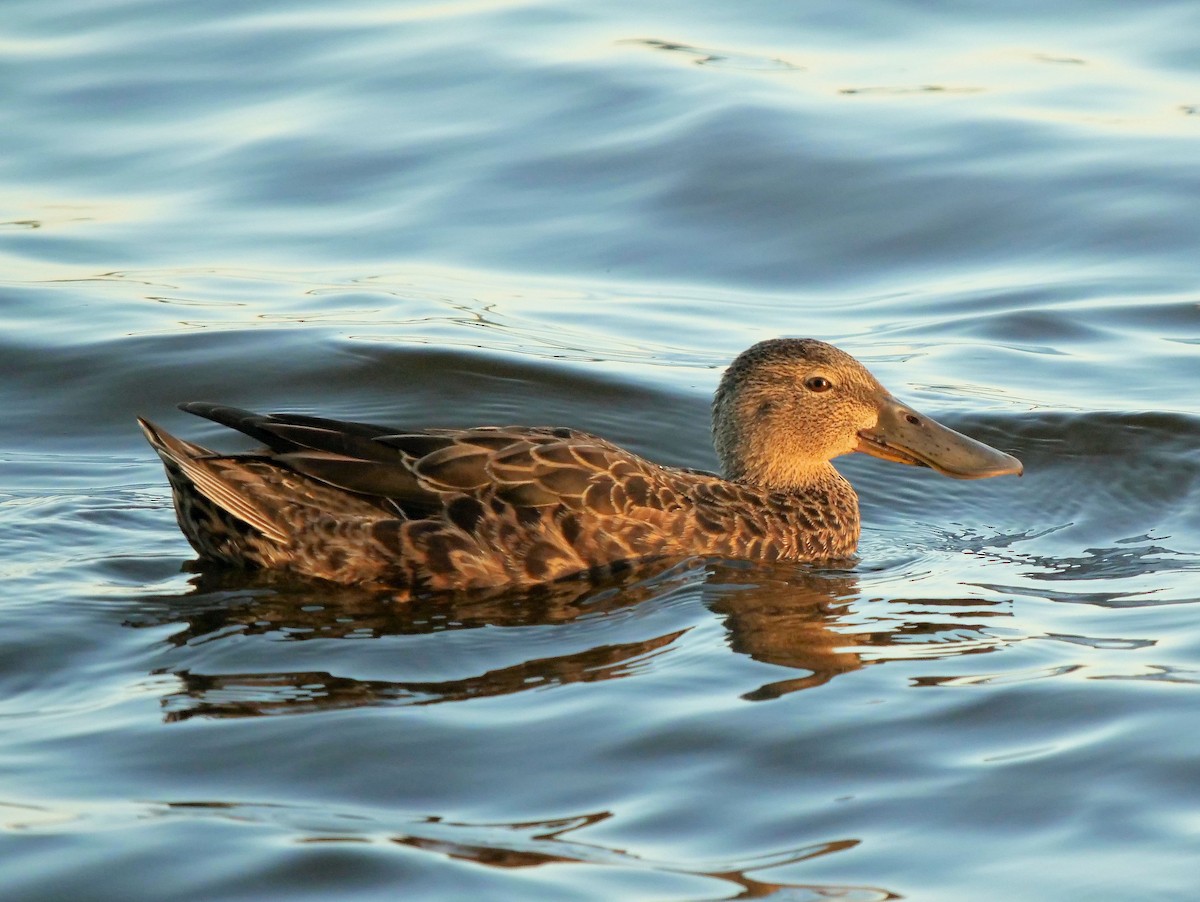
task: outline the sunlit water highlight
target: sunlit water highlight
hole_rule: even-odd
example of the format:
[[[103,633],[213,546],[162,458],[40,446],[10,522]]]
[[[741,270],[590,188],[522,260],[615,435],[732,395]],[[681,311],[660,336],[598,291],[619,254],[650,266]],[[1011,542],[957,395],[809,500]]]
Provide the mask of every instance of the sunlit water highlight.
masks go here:
[[[0,396],[8,425],[0,445],[0,866],[5,899],[936,899],[1188,898],[1200,842],[1197,711],[1200,542],[1200,290],[1200,85],[1194,47],[1200,11],[1185,3],[933,8],[915,4],[599,4],[495,2],[207,5],[16,0],[6,6],[0,174]],[[131,420],[144,413],[206,444],[227,442],[220,429],[171,411],[192,398],[401,424],[554,423],[592,430],[663,462],[712,468],[707,402],[724,363],[757,339],[809,334],[844,346],[915,407],[1024,459],[1025,478],[962,484],[872,460],[846,460],[866,520],[858,565],[842,571],[686,561],[607,584],[388,605],[355,590],[189,569],[163,475]]]

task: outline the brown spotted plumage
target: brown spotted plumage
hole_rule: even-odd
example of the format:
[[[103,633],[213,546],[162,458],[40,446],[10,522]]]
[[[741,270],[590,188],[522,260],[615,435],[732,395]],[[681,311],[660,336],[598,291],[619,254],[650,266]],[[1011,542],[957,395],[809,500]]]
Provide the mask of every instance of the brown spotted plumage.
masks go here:
[[[831,458],[856,450],[966,478],[1021,472],[1017,460],[953,432],[901,405],[853,357],[815,340],[779,339],[756,345],[733,362],[720,383],[713,406],[714,439],[725,476],[657,465],[591,434],[551,427],[488,427],[407,431],[300,415],[259,415],[230,407],[194,402],[181,408],[237,430],[265,444],[263,451],[222,455],[174,437],[143,419],[142,428],[165,464],[181,529],[202,558],[234,565],[284,569],[340,582],[388,586],[402,592],[534,584],[654,558],[706,555],[757,560],[806,561],[848,558],[860,535],[857,499],[851,485],[830,465]]]

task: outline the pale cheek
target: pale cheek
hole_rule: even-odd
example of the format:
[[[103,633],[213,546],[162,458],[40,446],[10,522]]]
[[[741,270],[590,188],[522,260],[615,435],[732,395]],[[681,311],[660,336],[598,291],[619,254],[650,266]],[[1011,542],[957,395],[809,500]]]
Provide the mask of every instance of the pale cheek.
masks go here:
[[[863,404],[854,408],[851,420],[851,428],[855,432],[866,429],[872,429],[877,426],[879,417],[879,410],[873,405]]]
[[[856,450],[858,442],[858,431],[872,427],[877,418],[873,413],[869,417],[862,409],[852,409],[840,413],[834,422],[835,437],[833,442],[837,456],[850,453]]]

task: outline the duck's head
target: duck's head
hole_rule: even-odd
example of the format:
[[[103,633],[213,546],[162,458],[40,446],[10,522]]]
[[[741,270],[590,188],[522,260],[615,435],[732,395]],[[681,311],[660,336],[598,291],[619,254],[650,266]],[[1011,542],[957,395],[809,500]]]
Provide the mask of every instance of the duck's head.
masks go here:
[[[818,481],[829,472],[829,460],[857,450],[898,463],[930,467],[950,477],[969,479],[1022,473],[1018,459],[949,429],[897,400],[853,357],[828,344],[812,339],[775,339],[758,343],[737,357],[722,377],[713,405],[714,443],[726,477],[777,489],[797,488]]]

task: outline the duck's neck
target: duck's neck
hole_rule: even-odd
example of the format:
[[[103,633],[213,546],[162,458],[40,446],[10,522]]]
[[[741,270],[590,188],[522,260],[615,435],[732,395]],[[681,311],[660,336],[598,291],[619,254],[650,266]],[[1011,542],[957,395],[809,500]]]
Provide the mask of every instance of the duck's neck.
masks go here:
[[[814,464],[801,464],[790,461],[778,462],[773,461],[763,466],[731,468],[725,477],[735,481],[753,485],[771,492],[809,496],[819,496],[825,494],[839,494],[846,491],[853,495],[853,490],[849,483],[830,462],[825,461]]]

